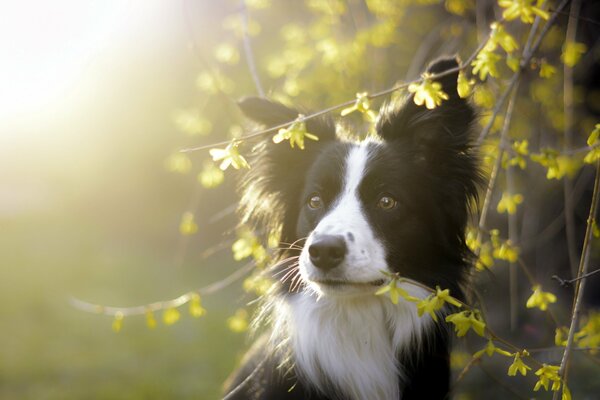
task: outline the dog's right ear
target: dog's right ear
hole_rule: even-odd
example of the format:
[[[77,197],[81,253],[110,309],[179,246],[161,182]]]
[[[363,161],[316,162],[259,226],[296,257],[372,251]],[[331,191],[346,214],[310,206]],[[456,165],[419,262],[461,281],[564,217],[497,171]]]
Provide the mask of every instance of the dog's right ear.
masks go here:
[[[265,128],[273,127],[296,120],[300,114],[306,115],[311,114],[304,110],[298,110],[290,108],[280,103],[261,97],[250,97],[243,98],[238,101],[238,105],[245,116],[257,123]],[[306,127],[308,132],[319,137],[320,142],[335,139],[335,127],[333,122],[330,118],[318,117],[306,120]],[[273,131],[273,135],[277,133]]]
[[[240,210],[242,214],[242,222],[254,226],[256,230],[266,233],[273,230],[279,230],[283,241],[292,242],[296,224],[300,199],[304,184],[305,174],[322,147],[336,139],[335,126],[331,118],[319,117],[306,119],[306,131],[318,137],[317,141],[308,138],[304,141],[305,149],[292,148],[287,140],[280,143],[273,143],[273,136],[277,134],[277,130],[265,134],[264,139],[254,147],[248,160],[251,167],[244,176],[240,186],[241,192]],[[237,103],[245,115],[263,128],[275,127],[296,120],[300,114],[309,115],[310,113],[290,108],[280,103],[257,97],[245,97]]]
[[[245,116],[259,124],[268,127],[279,125],[293,120],[297,118],[299,112],[287,107],[280,103],[271,101],[265,98],[259,97],[244,97],[238,101],[238,105]]]

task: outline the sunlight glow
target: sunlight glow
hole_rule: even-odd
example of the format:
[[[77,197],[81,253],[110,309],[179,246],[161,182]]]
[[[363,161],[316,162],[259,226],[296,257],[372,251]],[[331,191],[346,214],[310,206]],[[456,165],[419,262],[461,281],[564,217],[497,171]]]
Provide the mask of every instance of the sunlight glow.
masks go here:
[[[103,0],[99,1],[79,0],[59,0],[51,2],[25,0],[16,2],[7,2],[0,5],[0,54],[2,61],[0,65],[0,118],[9,118],[38,112],[47,107],[59,105],[61,100],[76,83],[82,73],[95,55],[115,32],[123,28],[126,16],[133,3],[120,0]]]

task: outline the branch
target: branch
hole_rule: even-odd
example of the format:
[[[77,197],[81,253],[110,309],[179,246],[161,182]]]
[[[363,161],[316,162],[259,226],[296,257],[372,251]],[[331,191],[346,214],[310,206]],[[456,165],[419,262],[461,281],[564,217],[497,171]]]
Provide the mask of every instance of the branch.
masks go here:
[[[576,277],[577,254],[575,238],[575,230],[573,210],[574,206],[571,195],[573,188],[572,180],[566,175],[563,182],[564,211],[567,245],[571,277]],[[572,144],[574,117],[573,90],[573,68],[564,63],[563,76],[563,93],[564,133],[563,152],[570,151]],[[566,34],[565,43],[573,42],[576,38],[577,28],[577,18],[581,5],[581,0],[574,0],[571,5],[568,25]]]
[[[576,278],[570,279],[563,279],[556,275],[553,275],[551,278],[555,280],[563,287],[568,287],[573,283],[582,279],[584,279],[597,273],[600,272],[600,269],[596,269],[583,275]]]
[[[571,354],[575,333],[582,304],[582,300],[587,280],[582,278],[588,273],[590,245],[593,230],[592,223],[598,203],[600,182],[600,160],[597,160],[596,173],[594,186],[585,235],[577,279],[573,309],[567,342],[563,355],[558,375],[562,378],[565,385],[567,381],[568,363]],[[554,399],[558,398],[555,392]]]
[[[73,297],[70,301],[74,307],[83,311],[111,316],[119,315],[124,316],[143,315],[150,311],[152,312],[166,309],[179,307],[191,300],[194,294],[205,295],[214,293],[226,287],[247,274],[254,268],[254,262],[250,262],[223,279],[201,288],[184,294],[176,298],[168,300],[156,302],[144,305],[128,307],[113,307],[90,303]]]
[[[243,28],[243,43],[245,56],[248,67],[258,93],[260,97],[264,97],[265,95],[257,70],[254,58],[249,35],[248,31],[249,19],[248,9],[245,0],[241,0],[241,13]]]

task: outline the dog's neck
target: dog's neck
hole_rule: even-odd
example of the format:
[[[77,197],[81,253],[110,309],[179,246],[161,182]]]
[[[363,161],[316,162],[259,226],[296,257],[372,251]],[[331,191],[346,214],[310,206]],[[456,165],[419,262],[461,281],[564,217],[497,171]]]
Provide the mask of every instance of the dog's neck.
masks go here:
[[[388,298],[373,295],[349,298],[318,297],[313,293],[306,291],[292,296],[280,304],[275,311],[275,340],[282,344],[280,335],[285,335],[291,351],[297,375],[318,391],[329,396],[358,400],[365,399],[379,400],[400,399],[403,375],[402,354],[405,349],[416,350],[426,329],[432,325],[429,317],[418,317],[415,305],[400,300],[399,304],[393,305]],[[428,294],[420,292],[413,295],[423,298]]]

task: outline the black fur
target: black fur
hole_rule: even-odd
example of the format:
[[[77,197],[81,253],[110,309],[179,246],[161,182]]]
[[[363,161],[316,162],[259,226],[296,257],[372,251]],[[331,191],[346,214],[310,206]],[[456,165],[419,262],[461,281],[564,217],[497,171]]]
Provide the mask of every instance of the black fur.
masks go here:
[[[457,73],[452,73],[438,80],[450,98],[432,111],[416,105],[410,95],[404,101],[383,105],[376,129],[383,142],[371,144],[371,155],[365,176],[359,188],[361,202],[368,205],[383,190],[398,200],[399,205],[393,213],[382,213],[378,208],[365,206],[364,211],[371,225],[386,247],[388,265],[392,270],[433,287],[449,288],[454,296],[463,298],[461,287],[467,274],[470,254],[465,244],[464,235],[470,204],[476,196],[480,177],[477,157],[472,145],[471,127],[476,115],[469,103],[458,96],[456,88]],[[244,221],[265,232],[275,229],[282,231],[281,241],[291,243],[308,235],[329,208],[310,213],[305,206],[307,197],[316,191],[322,194],[325,204],[329,205],[341,188],[340,168],[351,144],[336,137],[334,123],[328,118],[307,120],[307,130],[320,138],[318,142],[307,140],[305,150],[292,149],[287,143],[273,144],[269,137],[259,145],[250,161],[252,168],[243,181],[241,207]],[[279,368],[283,361],[269,351],[265,341],[259,341],[239,371],[229,382],[227,392],[236,392],[229,398],[263,400],[286,399],[301,399],[330,400],[339,398],[337,393],[315,393],[310,384],[297,377],[293,369]],[[424,346],[401,357],[408,376],[402,390],[402,399],[443,399],[449,395],[449,349],[447,328],[440,326],[424,339]],[[265,99],[247,98],[240,102],[241,109],[248,117],[264,126],[272,126],[293,120],[298,116],[297,111]],[[429,66],[428,72],[439,73],[459,66],[456,59],[442,59]],[[284,288],[271,296],[294,296]],[[279,258],[290,255],[282,251]]]

